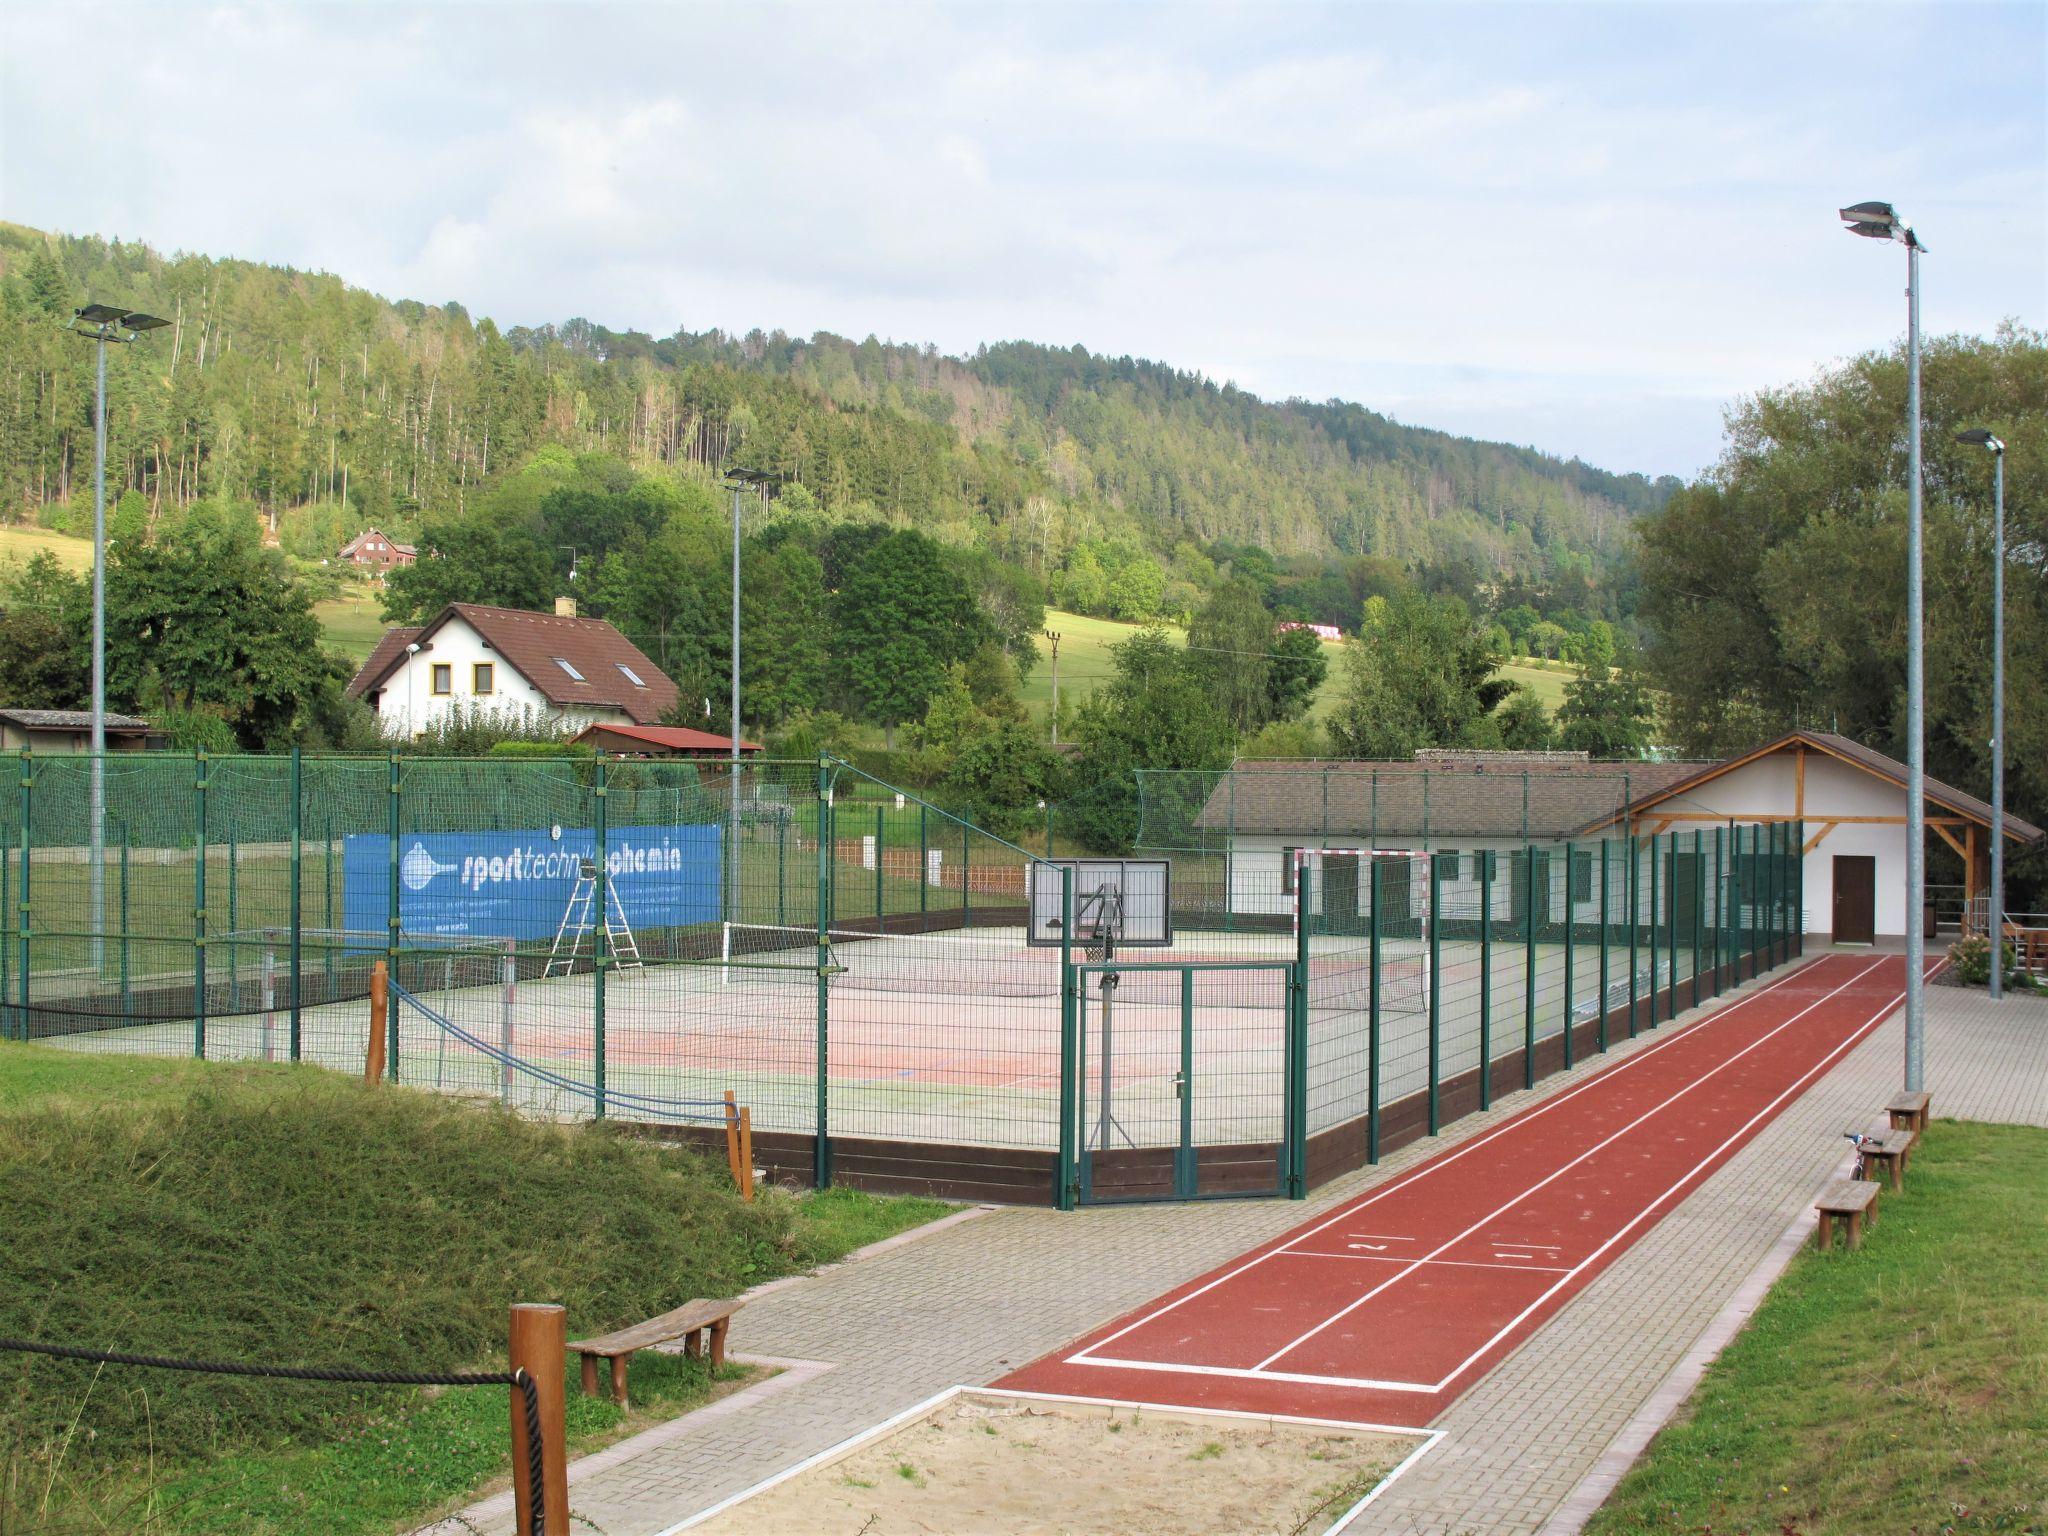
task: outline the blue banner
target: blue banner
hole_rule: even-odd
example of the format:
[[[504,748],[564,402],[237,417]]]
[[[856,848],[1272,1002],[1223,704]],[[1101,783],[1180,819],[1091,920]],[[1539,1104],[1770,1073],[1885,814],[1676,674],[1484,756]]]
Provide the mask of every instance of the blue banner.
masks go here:
[[[590,828],[557,827],[527,831],[400,835],[399,882],[401,929],[407,934],[552,940],[558,931],[584,861],[594,857],[595,839]],[[717,922],[720,918],[721,826],[714,824],[612,827],[607,833],[609,883],[633,930]],[[343,849],[343,926],[350,931],[384,934],[389,919],[390,842],[384,833],[346,836]]]

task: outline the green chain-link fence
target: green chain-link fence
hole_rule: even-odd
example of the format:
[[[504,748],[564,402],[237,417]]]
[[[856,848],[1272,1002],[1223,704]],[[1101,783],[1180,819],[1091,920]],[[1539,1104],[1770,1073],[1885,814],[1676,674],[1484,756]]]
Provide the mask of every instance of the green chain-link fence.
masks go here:
[[[726,1093],[750,1107],[759,1162],[780,1179],[1030,1202],[1299,1192],[1798,952],[1797,825],[1699,827],[1634,840],[1571,825],[1555,836],[1504,837],[1500,816],[1536,830],[1628,811],[1627,785],[1597,774],[1585,785],[1394,783],[1395,773],[1160,775],[1048,813],[1046,850],[1024,850],[837,760],[809,761],[116,755],[104,758],[105,854],[95,872],[90,853],[91,758],[21,754],[0,809],[0,1021],[6,1035],[77,1049],[364,1068],[372,968],[383,961],[396,984],[384,1068],[396,1081],[490,1100],[529,1114],[620,1119],[689,1140]],[[1088,849],[1165,860],[1171,876],[1171,944],[1090,954],[1070,869],[1044,860]],[[1026,942],[1033,868],[1063,914],[1064,947]]]

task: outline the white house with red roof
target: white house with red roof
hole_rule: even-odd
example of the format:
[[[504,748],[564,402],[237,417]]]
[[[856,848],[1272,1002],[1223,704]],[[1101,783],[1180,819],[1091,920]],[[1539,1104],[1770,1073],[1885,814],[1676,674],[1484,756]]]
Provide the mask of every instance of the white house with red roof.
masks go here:
[[[346,689],[350,697],[362,697],[386,722],[390,734],[414,737],[457,715],[483,714],[544,721],[567,737],[593,724],[653,725],[674,706],[679,694],[675,683],[608,621],[575,616],[568,603],[552,614],[464,603],[449,604],[424,625],[390,628]]]

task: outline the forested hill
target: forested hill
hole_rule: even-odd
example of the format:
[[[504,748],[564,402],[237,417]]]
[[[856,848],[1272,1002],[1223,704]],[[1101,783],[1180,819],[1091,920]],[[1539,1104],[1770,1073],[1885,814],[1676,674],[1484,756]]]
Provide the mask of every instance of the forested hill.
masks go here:
[[[342,502],[345,518],[411,527],[421,515],[460,510],[485,483],[547,444],[607,451],[639,467],[707,474],[732,459],[792,475],[829,515],[908,522],[950,541],[983,545],[1058,584],[1075,551],[1144,551],[1172,572],[1216,547],[1261,546],[1277,555],[1385,555],[1410,568],[1461,565],[1479,575],[1595,578],[1622,548],[1629,519],[1662,503],[1674,485],[1396,423],[1353,404],[1274,403],[1161,364],[1013,342],[970,356],[821,335],[614,332],[586,321],[502,331],[453,303],[387,302],[336,277],[0,225],[0,516],[56,521],[89,484],[91,351],[58,325],[86,297],[157,312],[173,326],[110,360],[110,478],[161,505],[239,499],[273,511]]]

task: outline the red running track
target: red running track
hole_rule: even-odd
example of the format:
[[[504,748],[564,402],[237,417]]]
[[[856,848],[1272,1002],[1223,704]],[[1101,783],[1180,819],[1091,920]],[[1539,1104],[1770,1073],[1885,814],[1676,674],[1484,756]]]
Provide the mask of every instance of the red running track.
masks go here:
[[[1830,956],[1807,964],[1575,1086],[1004,1379],[997,1386],[1075,1396],[1403,1425],[1424,1425],[1499,1362],[1902,1004],[1905,968],[1902,957]]]

